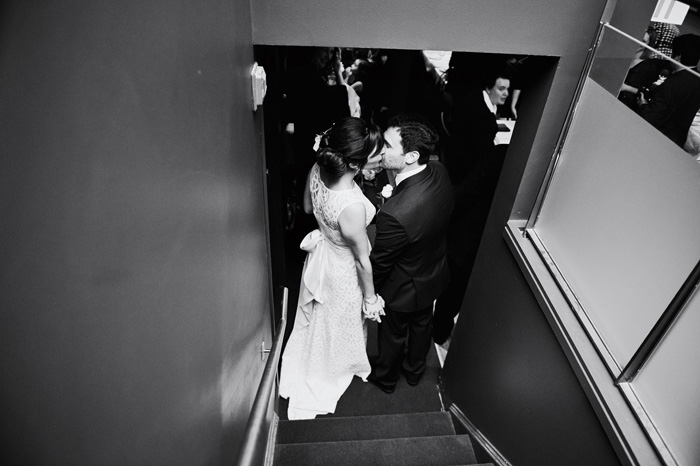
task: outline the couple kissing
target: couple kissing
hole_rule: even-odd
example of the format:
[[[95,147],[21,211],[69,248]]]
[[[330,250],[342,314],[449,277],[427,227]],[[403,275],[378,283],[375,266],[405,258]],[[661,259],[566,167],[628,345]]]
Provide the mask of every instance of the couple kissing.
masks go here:
[[[417,385],[425,370],[425,362],[431,343],[433,303],[450,282],[446,257],[446,232],[454,201],[448,174],[439,162],[428,162],[438,143],[438,135],[426,120],[417,115],[398,115],[390,120],[383,134],[378,126],[354,117],[343,118],[316,139],[316,162],[309,172],[304,193],[304,211],[316,217],[319,227],[304,238],[300,247],[307,252],[294,326],[283,355],[279,395],[289,400],[288,419],[312,419],[317,415],[333,413],[339,399],[356,376],[369,381],[387,393],[392,393],[402,373],[410,385]],[[379,166],[394,172],[396,187],[378,212],[353,179],[361,170]],[[366,320],[379,321],[377,358],[371,367],[366,350]],[[376,237],[372,248],[367,235],[367,226],[375,219]]]

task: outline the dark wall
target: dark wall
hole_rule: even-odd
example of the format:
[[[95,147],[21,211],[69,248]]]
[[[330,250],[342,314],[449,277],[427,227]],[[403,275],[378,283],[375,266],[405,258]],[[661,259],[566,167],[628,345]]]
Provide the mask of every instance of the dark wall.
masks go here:
[[[232,462],[261,374],[260,341],[269,339],[269,296],[260,128],[252,113],[249,73],[253,53],[249,2],[124,0],[119,2],[83,1],[4,2],[0,23],[0,272],[1,456],[6,464],[220,464]]]
[[[551,56],[557,58],[541,71],[539,85],[525,99],[506,159],[482,243],[443,374],[449,397],[514,465],[565,465],[618,464],[618,459],[580,385],[503,238],[503,227],[509,218],[527,218],[553,152],[595,32],[606,6],[607,1],[541,0],[524,2],[451,0],[438,2],[390,0],[379,3],[368,0],[353,2],[310,0],[259,0],[253,3],[254,43],[276,45],[310,45],[450,50]],[[630,12],[637,27],[633,32],[644,28],[655,2],[649,1]],[[633,2],[618,1],[627,6]]]

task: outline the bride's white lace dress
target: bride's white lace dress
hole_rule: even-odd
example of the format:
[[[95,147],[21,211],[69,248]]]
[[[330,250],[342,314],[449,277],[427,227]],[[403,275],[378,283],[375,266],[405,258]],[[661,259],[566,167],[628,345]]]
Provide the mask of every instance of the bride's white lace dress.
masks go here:
[[[359,202],[365,205],[367,227],[375,213],[375,209],[356,184],[350,189],[339,191],[329,190],[321,181],[318,164],[313,166],[310,178],[310,188],[314,214],[320,227],[308,234],[302,242],[301,247],[308,252],[302,275],[299,298],[294,326],[283,355],[280,385],[280,396],[289,399],[288,419],[311,419],[318,415],[334,412],[338,400],[356,375],[366,381],[371,369],[366,352],[366,326],[362,316],[362,294],[358,281],[354,259],[351,251],[342,239],[338,224],[338,216],[348,205]]]

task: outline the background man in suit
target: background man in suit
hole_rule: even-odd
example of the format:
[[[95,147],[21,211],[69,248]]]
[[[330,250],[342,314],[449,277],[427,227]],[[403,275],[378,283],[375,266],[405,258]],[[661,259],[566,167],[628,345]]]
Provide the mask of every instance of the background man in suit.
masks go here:
[[[486,71],[482,89],[471,92],[463,101],[456,98],[453,119],[453,141],[460,152],[453,152],[462,162],[447,165],[455,188],[455,206],[448,231],[447,248],[448,263],[451,271],[451,281],[447,291],[436,301],[433,325],[433,342],[443,345],[451,335],[455,318],[460,311],[487,218],[506,153],[506,145],[496,146],[494,140],[498,131],[496,116],[497,107],[505,102],[509,94],[510,84],[509,67],[500,66]]]
[[[425,369],[425,361],[431,342],[433,302],[445,288],[449,280],[449,272],[446,260],[446,232],[454,201],[451,184],[446,171],[440,163],[427,163],[438,141],[438,135],[426,120],[416,115],[399,115],[389,120],[384,136],[386,142],[382,165],[386,169],[393,170],[396,176],[396,188],[377,214],[375,245],[370,257],[373,269],[375,289],[384,298],[386,315],[379,327],[379,353],[369,380],[387,393],[393,392],[401,370],[410,385],[417,385]]]

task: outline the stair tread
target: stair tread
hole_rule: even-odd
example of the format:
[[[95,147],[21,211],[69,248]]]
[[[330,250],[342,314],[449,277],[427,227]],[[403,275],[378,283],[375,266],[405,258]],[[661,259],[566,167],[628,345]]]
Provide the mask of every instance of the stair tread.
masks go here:
[[[455,464],[471,464],[476,462],[472,445],[468,435],[443,435],[440,436],[363,440],[285,444],[277,444],[275,452],[275,466],[283,466],[304,465],[311,466],[332,464],[336,466],[354,465],[411,466],[431,466]]]
[[[372,416],[328,417],[310,420],[292,421],[279,421],[277,444],[312,443],[317,442],[383,439],[451,435],[455,434],[454,426],[449,413],[437,411],[425,413],[413,413]]]

